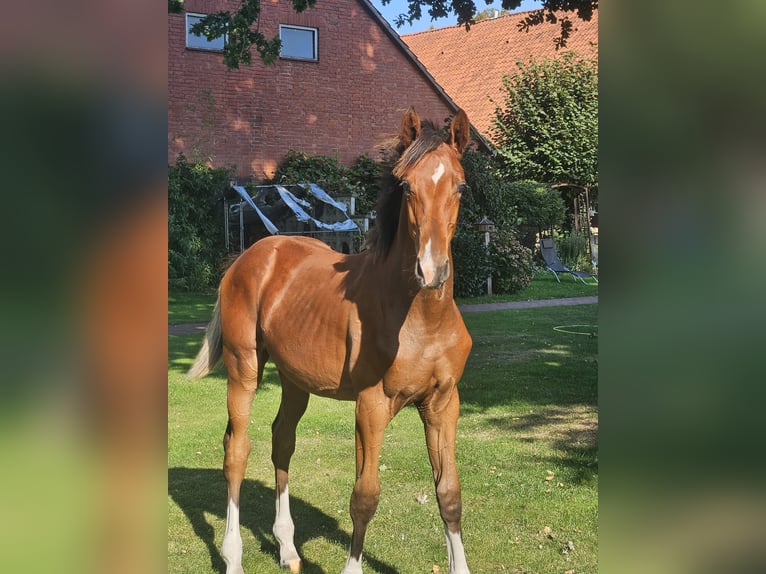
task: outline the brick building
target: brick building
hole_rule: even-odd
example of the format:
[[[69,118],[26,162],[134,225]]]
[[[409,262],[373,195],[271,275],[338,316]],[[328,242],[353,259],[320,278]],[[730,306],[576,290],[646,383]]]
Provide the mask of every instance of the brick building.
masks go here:
[[[365,152],[377,158],[375,148],[381,141],[397,133],[403,111],[411,104],[422,117],[442,121],[458,109],[368,0],[323,0],[301,14],[294,13],[290,2],[271,0],[263,2],[259,28],[267,38],[281,34],[284,52],[273,67],[265,66],[254,52],[252,65],[229,71],[215,45],[186,33],[197,16],[224,10],[235,11],[239,4],[236,0],[184,0],[184,13],[168,15],[168,161],[172,163],[181,151],[190,159],[203,159],[215,166],[235,165],[238,178],[258,180],[271,175],[289,150],[336,156],[346,165]]]

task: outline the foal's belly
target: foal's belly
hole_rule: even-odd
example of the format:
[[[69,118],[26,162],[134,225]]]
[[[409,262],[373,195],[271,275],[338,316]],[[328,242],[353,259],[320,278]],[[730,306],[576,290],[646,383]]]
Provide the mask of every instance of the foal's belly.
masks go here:
[[[455,384],[460,375],[449,358],[457,353],[455,349],[442,345],[430,348],[416,347],[400,348],[393,358],[384,350],[368,349],[364,348],[357,350],[336,339],[336,346],[328,345],[322,339],[312,339],[311,343],[297,340],[292,345],[282,345],[277,349],[270,349],[271,358],[284,379],[309,393],[340,400],[355,400],[361,390],[380,384],[385,395],[400,402],[407,403],[420,400],[437,388],[444,389]]]
[[[300,360],[301,356],[284,359],[278,358],[272,358],[280,373],[282,379],[312,394],[342,400],[355,400],[356,392],[342,372],[338,364],[322,365],[327,361],[313,361],[309,359],[304,362]]]

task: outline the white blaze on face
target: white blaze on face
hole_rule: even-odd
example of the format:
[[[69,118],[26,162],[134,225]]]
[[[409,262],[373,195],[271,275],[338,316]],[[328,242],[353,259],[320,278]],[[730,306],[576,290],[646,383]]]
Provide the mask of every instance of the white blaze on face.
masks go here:
[[[432,176],[432,180],[434,184],[435,186],[445,172],[445,168],[442,162],[441,161],[435,170]]]
[[[436,274],[436,266],[433,258],[432,249],[431,238],[429,238],[424,248],[423,255],[420,259],[420,266],[423,273],[423,278],[427,284],[430,284],[433,280]]]

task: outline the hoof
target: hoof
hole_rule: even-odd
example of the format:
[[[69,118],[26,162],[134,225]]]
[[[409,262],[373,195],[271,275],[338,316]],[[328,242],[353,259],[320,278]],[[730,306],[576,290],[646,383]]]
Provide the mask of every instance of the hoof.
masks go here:
[[[289,570],[292,573],[299,573],[301,570],[301,560],[293,560],[283,564],[284,568]]]

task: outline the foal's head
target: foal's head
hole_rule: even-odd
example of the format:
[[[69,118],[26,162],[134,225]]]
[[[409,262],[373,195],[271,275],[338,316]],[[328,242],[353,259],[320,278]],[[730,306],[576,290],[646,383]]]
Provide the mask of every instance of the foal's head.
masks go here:
[[[439,131],[430,123],[421,124],[420,119],[411,107],[404,116],[400,136],[400,147],[403,151],[393,170],[393,175],[399,180],[402,191],[402,207],[399,225],[404,226],[414,245],[416,256],[414,274],[422,288],[440,288],[450,276],[450,242],[456,229],[461,194],[466,186],[464,173],[460,161],[463,152],[470,138],[470,126],[466,115],[461,109],[452,120],[447,141],[443,139]]]

